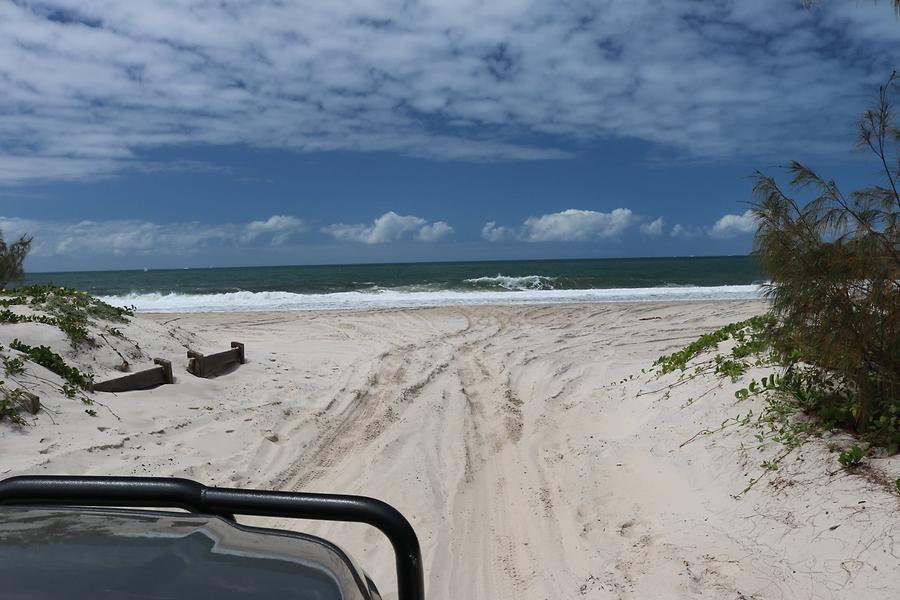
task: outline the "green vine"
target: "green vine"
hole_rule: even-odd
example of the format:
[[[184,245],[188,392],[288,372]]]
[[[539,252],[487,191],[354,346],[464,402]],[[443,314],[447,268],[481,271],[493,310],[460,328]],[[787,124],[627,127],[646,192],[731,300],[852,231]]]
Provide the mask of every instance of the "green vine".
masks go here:
[[[44,367],[60,376],[70,384],[84,390],[90,390],[93,382],[93,376],[67,364],[62,357],[47,346],[32,347],[16,339],[11,342],[10,347],[25,354],[29,360]]]
[[[716,433],[733,426],[742,425],[756,428],[757,450],[761,451],[776,443],[780,449],[775,456],[761,462],[760,466],[764,474],[776,470],[789,455],[812,438],[834,429],[853,430],[856,406],[852,387],[837,374],[813,366],[786,361],[783,353],[773,351],[771,334],[774,318],[767,314],[728,325],[703,335],[680,351],[659,357],[654,363],[657,378],[676,371],[681,371],[675,382],[664,387],[666,399],[673,387],[710,373],[737,382],[753,367],[773,366],[779,369],[760,378],[752,378],[746,386],[734,391],[738,401],[758,397],[763,400],[762,410],[755,415],[753,411],[725,420],[719,428],[701,430],[682,445],[690,443],[699,437]],[[900,407],[889,406],[865,432],[854,432],[867,443],[883,448],[892,454],[900,450]],[[852,468],[861,463],[867,453],[854,446],[838,456],[843,467]],[[720,344],[727,341],[734,342],[730,352],[716,354],[704,360],[702,354],[718,350]],[[760,476],[752,478],[746,488],[735,496],[740,496],[761,480]],[[700,397],[688,399],[684,406],[692,405]],[[703,396],[718,388],[712,388],[699,397]]]

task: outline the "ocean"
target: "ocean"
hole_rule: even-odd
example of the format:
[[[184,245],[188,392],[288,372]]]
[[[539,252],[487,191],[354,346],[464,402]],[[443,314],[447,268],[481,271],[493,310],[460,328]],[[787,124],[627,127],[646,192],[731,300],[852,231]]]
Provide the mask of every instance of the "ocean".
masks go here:
[[[754,258],[748,256],[728,257],[701,257],[417,263],[220,268],[171,270],[30,273],[21,284],[51,284],[84,290],[112,304],[149,312],[196,312],[219,311],[382,308],[474,304],[511,304],[670,301],[758,298],[764,278]]]

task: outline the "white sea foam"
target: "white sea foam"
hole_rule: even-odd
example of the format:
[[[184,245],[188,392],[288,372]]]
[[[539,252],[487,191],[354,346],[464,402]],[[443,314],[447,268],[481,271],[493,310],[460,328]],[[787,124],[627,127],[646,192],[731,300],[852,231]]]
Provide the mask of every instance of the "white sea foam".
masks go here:
[[[487,276],[475,278],[465,279],[465,283],[492,285],[509,290],[535,290],[554,289],[553,282],[556,278],[538,275],[518,276],[508,276],[500,274],[492,277]]]
[[[484,291],[420,291],[373,290],[366,292],[345,292],[326,294],[301,294],[286,292],[238,292],[196,295],[172,293],[167,294],[155,293],[102,297],[104,301],[117,306],[134,306],[139,312],[195,312],[359,309],[459,305],[512,304],[552,304],[630,302],[656,302],[739,299],[755,299],[760,297],[760,287],[755,285],[730,285],[709,287],[671,287],[565,290]]]

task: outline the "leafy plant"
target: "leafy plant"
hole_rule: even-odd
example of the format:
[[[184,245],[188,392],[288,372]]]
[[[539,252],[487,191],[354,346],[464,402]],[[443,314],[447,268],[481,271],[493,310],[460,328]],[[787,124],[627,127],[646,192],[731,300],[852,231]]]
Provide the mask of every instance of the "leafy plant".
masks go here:
[[[738,389],[735,393],[735,397],[740,400],[744,400],[750,397],[771,391],[778,390],[784,391],[787,388],[784,386],[785,380],[774,373],[762,378],[758,381],[755,378],[750,381],[749,385],[745,388]]]
[[[57,324],[56,320],[45,315],[23,315],[12,311],[5,307],[0,313],[0,323],[4,323],[13,324],[25,322],[38,322],[51,325],[55,325]]]
[[[19,426],[25,426],[27,423],[20,413],[21,407],[21,398],[25,391],[21,389],[9,390],[2,386],[2,382],[0,382],[0,421],[7,420],[14,425]]]
[[[865,451],[861,447],[854,445],[849,449],[840,453],[838,460],[839,463],[846,468],[851,469],[857,467],[862,461],[865,455]]]
[[[718,374],[730,377],[733,382],[738,380],[740,376],[744,374],[748,369],[748,365],[742,361],[731,359],[727,359],[718,354],[715,358],[716,363],[715,372]]]
[[[9,345],[14,349],[26,354],[30,360],[44,367],[57,374],[71,384],[83,390],[89,390],[93,382],[93,375],[85,373],[74,367],[68,365],[61,356],[46,346],[32,347],[16,339]]]
[[[730,339],[736,339],[738,343],[732,353],[735,358],[742,358],[749,353],[748,336],[754,346],[764,346],[765,342],[757,336],[768,329],[773,321],[771,316],[767,314],[755,316],[746,320],[729,324],[719,329],[701,336],[680,351],[659,357],[652,365],[658,368],[658,374],[663,375],[676,370],[685,371],[689,362],[705,351],[717,348],[719,344]],[[741,367],[736,364],[731,364],[722,368],[733,372]]]
[[[21,358],[15,357],[3,357],[2,361],[5,373],[8,376],[20,374],[24,372],[24,362]]]
[[[0,299],[0,306],[8,307],[16,305],[24,305],[28,303],[27,297],[20,295],[8,298]]]
[[[116,322],[125,322],[127,317],[134,316],[133,310],[126,308],[112,306],[82,291],[59,287],[61,288],[51,288],[45,293],[43,302],[45,310],[59,317],[67,317],[84,320],[89,317]]]
[[[93,342],[89,337],[87,328],[85,322],[80,320],[69,318],[59,318],[56,325],[67,335],[74,346],[77,346],[86,341]]]

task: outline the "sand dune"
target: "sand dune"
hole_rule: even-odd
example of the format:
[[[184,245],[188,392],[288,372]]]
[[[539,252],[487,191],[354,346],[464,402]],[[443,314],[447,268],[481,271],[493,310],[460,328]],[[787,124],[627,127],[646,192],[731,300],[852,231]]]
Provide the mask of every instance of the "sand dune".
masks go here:
[[[750,409],[752,402],[735,402],[732,385],[708,380],[677,387],[667,399],[652,376],[641,372],[659,355],[679,348],[703,332],[762,311],[762,303],[748,301],[671,304],[459,307],[349,312],[295,312],[141,316],[171,331],[171,339],[189,343],[189,332],[204,340],[245,341],[250,362],[231,374],[212,381],[196,380],[179,368],[177,386],[101,398],[108,409],[93,420],[73,412],[53,425],[45,420],[24,433],[0,432],[3,476],[21,473],[151,474],[188,476],[210,484],[363,494],[387,500],[406,514],[418,531],[426,558],[428,598],[889,598],[900,588],[900,498],[880,486],[840,470],[822,441],[811,444],[739,499],[734,499],[774,449],[756,451],[752,431],[736,428],[680,446],[699,431]],[[392,550],[378,532],[359,525],[281,524],[332,537],[348,549],[392,598]],[[873,467],[899,477],[897,460],[882,459]],[[694,404],[685,401],[711,390]]]

